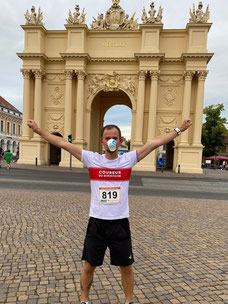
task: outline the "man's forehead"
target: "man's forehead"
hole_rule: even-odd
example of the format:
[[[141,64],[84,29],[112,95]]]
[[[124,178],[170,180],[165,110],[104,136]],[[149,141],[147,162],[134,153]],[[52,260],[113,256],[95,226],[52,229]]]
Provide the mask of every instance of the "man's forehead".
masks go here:
[[[116,135],[118,137],[119,137],[119,133],[117,129],[113,127],[114,128],[109,129],[105,129],[103,134],[104,138],[105,136]]]

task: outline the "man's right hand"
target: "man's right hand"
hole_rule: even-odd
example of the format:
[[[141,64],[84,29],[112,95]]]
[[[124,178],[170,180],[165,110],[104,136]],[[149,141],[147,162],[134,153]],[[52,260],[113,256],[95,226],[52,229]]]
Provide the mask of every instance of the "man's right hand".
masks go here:
[[[27,124],[36,134],[39,128],[34,120],[28,120]]]

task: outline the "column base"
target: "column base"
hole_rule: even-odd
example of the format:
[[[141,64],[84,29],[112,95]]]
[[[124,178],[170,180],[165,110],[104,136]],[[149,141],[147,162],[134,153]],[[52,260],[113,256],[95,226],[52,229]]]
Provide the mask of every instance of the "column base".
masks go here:
[[[177,157],[175,163],[174,170],[177,174],[180,168],[180,173],[201,174],[203,173],[202,166],[202,153],[203,147],[201,144],[196,146],[191,145],[185,146],[179,144],[177,147],[175,147],[177,153]]]
[[[62,149],[61,154],[61,162],[59,164],[60,167],[65,167],[69,168],[70,166],[70,153]],[[84,168],[84,164],[81,161],[77,160],[72,154],[72,167],[79,168]]]
[[[143,159],[134,166],[133,170],[136,171],[147,171],[152,172],[156,171],[156,150],[154,150]]]
[[[18,161],[19,164],[36,164],[36,157],[37,159],[37,165],[42,165],[47,164],[47,162],[45,158],[46,152],[46,142],[40,138],[36,138],[28,139],[24,137],[25,138],[20,139],[20,153]]]

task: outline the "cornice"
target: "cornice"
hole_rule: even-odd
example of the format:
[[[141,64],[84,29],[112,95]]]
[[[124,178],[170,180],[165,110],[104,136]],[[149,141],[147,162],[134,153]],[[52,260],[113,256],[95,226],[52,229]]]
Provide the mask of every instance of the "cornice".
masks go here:
[[[28,59],[32,58],[34,59],[35,57],[35,59],[39,58],[41,59],[48,60],[48,57],[43,53],[17,53],[17,56],[22,59],[26,59],[30,58]]]
[[[21,25],[22,29],[25,30],[32,30],[37,29],[35,30],[40,30],[45,33],[47,32],[46,28],[44,26],[40,25]]]
[[[209,30],[212,25],[212,23],[187,23],[186,28],[187,32],[190,28],[198,28],[207,27],[208,29]]]
[[[91,58],[91,62],[136,62],[136,59],[134,58],[126,58],[122,57],[124,58],[116,57],[93,57],[95,58]]]
[[[142,59],[157,60],[161,60],[163,57],[164,59],[165,53],[135,53],[134,55],[137,59],[138,60]]]
[[[64,60],[69,59],[85,59],[89,61],[91,60],[91,58],[89,54],[87,53],[60,53],[60,55]]]
[[[140,30],[145,28],[146,29],[151,28],[156,29],[154,28],[159,28],[161,31],[163,28],[163,24],[161,23],[162,24],[158,23],[153,23],[149,24],[139,24],[139,28]]]
[[[186,62],[187,61],[192,61],[197,59],[198,60],[206,60],[207,62],[208,63],[212,57],[213,57],[214,53],[182,53],[181,58],[182,60]]]
[[[87,31],[89,31],[87,24],[66,24],[64,25],[67,30],[70,29],[75,29],[75,28],[79,29],[83,29]]]
[[[64,59],[61,57],[48,57],[48,62],[64,62]]]
[[[183,59],[179,57],[164,57],[163,59],[162,57],[162,62],[167,63],[183,63]]]

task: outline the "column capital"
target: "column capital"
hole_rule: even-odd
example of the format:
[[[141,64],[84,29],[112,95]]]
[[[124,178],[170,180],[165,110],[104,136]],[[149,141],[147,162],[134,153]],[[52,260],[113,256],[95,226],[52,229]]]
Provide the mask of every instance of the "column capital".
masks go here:
[[[32,72],[34,75],[36,79],[41,79],[45,76],[45,72],[41,69],[35,69],[33,70],[32,71]]]
[[[64,71],[66,78],[67,79],[72,80],[74,72],[74,70],[68,69]]]
[[[78,79],[83,80],[86,78],[87,74],[85,71],[86,70],[77,70],[76,72],[75,70],[76,76],[77,74]]]
[[[20,69],[20,70],[22,73],[24,80],[25,78],[29,79],[31,75],[31,70],[29,69]]]
[[[158,80],[158,79],[160,75],[160,71],[158,70],[150,70],[149,72],[149,76],[150,76],[152,80]]]
[[[191,70],[186,70],[185,72],[184,70],[183,77],[184,77],[186,81],[191,81],[194,76],[196,72]]]
[[[140,70],[139,72],[138,70],[138,74],[137,72],[139,79],[140,80],[145,80],[146,77],[148,72],[145,70]]]
[[[201,71],[197,71],[197,75],[199,80],[204,81],[205,81],[206,77],[207,77],[208,71],[207,70],[203,70]]]

